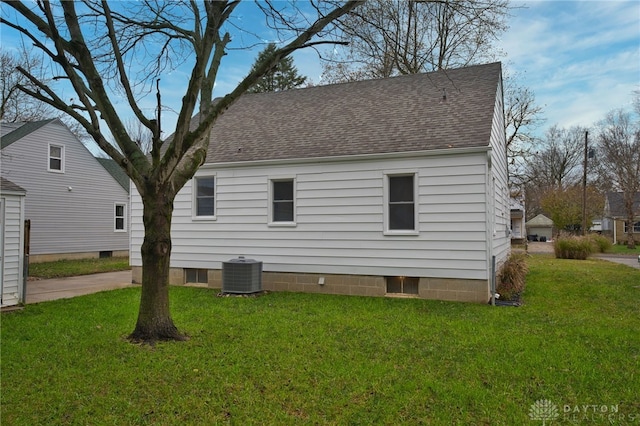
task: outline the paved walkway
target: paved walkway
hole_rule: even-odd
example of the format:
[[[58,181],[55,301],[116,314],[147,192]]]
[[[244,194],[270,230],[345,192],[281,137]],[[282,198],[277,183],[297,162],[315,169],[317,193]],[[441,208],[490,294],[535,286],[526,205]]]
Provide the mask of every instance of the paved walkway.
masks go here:
[[[597,254],[593,257],[613,262],[627,265],[635,268],[640,269],[640,262],[637,256],[625,256],[609,254]]]
[[[27,281],[26,288],[26,303],[35,303],[46,301],[72,297],[131,286],[132,276],[130,271],[122,271],[80,276],[55,279],[33,280]]]

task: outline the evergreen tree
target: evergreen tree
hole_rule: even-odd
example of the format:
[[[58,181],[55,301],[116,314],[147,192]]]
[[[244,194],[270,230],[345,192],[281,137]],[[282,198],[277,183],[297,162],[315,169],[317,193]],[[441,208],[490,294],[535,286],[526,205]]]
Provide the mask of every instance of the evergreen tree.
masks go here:
[[[253,93],[273,92],[291,89],[298,87],[306,82],[307,77],[299,75],[297,69],[293,63],[293,57],[286,57],[273,68],[264,75],[249,91]],[[251,70],[252,73],[265,59],[272,57],[277,48],[275,43],[270,43],[258,56]]]

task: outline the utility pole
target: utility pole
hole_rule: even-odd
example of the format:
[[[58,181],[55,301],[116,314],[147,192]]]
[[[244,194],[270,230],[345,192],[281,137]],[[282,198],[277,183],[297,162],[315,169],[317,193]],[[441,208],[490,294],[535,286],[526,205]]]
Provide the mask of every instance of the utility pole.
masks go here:
[[[583,174],[583,183],[582,206],[582,236],[587,234],[586,206],[587,200],[587,173],[588,151],[588,131],[585,131],[584,153]]]

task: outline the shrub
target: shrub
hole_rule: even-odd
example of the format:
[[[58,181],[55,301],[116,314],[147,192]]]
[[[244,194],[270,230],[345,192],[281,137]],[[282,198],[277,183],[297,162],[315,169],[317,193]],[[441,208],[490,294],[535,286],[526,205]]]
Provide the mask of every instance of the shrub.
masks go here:
[[[496,291],[500,294],[500,300],[518,300],[525,287],[526,279],[526,275],[528,271],[528,267],[526,261],[525,253],[513,253],[510,256],[501,267],[498,273],[497,280],[498,282]]]
[[[608,238],[598,234],[592,234],[588,236],[593,246],[595,252],[604,253],[610,250],[612,246],[612,242]]]
[[[567,259],[574,259],[585,260],[589,255],[593,253],[594,249],[591,239],[587,237],[569,236],[561,236],[554,241],[554,250],[556,258]]]

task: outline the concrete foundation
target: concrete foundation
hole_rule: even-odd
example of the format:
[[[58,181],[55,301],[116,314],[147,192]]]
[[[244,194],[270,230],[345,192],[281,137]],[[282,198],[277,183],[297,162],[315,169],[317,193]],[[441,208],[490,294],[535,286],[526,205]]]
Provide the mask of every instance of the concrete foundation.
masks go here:
[[[386,278],[379,276],[316,274],[308,274],[273,272],[262,272],[262,286],[265,291],[282,291],[367,296],[414,297],[428,299],[480,303],[487,303],[490,298],[489,281],[479,280],[435,278],[422,277],[419,281],[417,295],[399,294],[388,294],[386,290]],[[208,270],[208,288],[222,289],[222,270]],[[183,268],[170,268],[170,285],[185,285],[185,274]],[[142,267],[132,267],[132,282],[140,284],[142,277]]]

